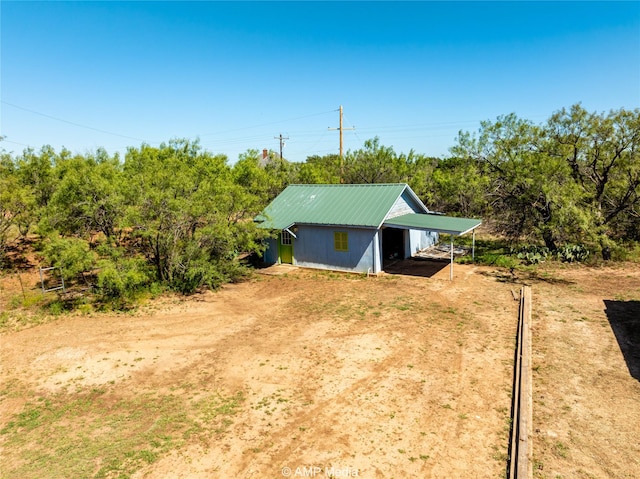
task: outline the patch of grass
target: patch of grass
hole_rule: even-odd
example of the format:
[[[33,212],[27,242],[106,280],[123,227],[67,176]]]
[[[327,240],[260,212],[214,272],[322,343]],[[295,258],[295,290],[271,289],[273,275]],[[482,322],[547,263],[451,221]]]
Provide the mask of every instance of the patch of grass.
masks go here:
[[[568,456],[568,446],[559,441],[558,441],[554,444],[553,449],[553,451],[556,456],[563,458],[567,458]]]
[[[401,311],[415,311],[419,309],[415,299],[411,297],[407,296],[397,296],[391,303],[386,306]]]
[[[224,432],[232,422],[231,417],[237,413],[244,399],[242,392],[229,396],[213,394],[193,403],[171,394],[166,395],[151,393],[141,394],[133,398],[120,397],[103,389],[94,388],[77,394],[59,394],[48,397],[40,397],[27,403],[22,411],[13,416],[0,433],[5,444],[5,477],[40,478],[45,470],[49,477],[92,477],[97,478],[128,477],[143,466],[154,462],[165,453],[180,446],[188,439],[201,436],[206,437]]]
[[[35,311],[22,311],[17,310],[13,311],[7,311],[0,313],[0,332],[7,331],[20,331],[37,325],[46,323],[56,319],[56,316]]]
[[[545,477],[542,472],[544,469],[544,463],[540,459],[534,458],[533,463],[533,469],[534,477],[539,478]]]
[[[20,307],[22,303],[22,296],[20,295],[13,295],[10,299],[8,303],[8,309],[12,310],[16,309]]]
[[[26,292],[24,296],[21,296],[22,300],[21,302],[21,306],[26,309],[29,309],[35,306],[40,305],[44,302],[44,298],[42,292],[35,292]]]
[[[290,399],[283,397],[280,390],[268,396],[264,397],[253,406],[253,410],[262,410],[265,414],[270,416],[280,408],[280,410],[285,410],[289,407],[288,404]]]
[[[51,302],[48,306],[48,312],[54,316],[58,316],[63,313],[63,312],[65,308],[64,304],[60,301],[53,301],[55,302]]]
[[[417,313],[422,311],[423,307],[416,299],[409,296],[399,295],[387,301],[378,301],[377,303],[365,300],[356,300],[351,296],[345,296],[328,300],[319,300],[316,297],[304,298],[296,304],[296,310],[298,314],[302,311],[306,312],[307,314],[332,316],[341,320],[364,320],[368,318],[378,318],[386,311],[398,311],[412,313]]]
[[[504,451],[498,446],[494,444],[492,447],[493,451],[492,456],[493,459],[499,462],[504,463],[508,460],[508,454]]]

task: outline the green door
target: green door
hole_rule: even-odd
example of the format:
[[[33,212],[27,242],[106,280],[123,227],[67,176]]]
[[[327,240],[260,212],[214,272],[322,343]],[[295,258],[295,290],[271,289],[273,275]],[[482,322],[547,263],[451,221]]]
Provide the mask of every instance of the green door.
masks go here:
[[[293,264],[293,239],[291,235],[288,231],[284,230],[280,233],[279,242],[279,253],[280,263]]]

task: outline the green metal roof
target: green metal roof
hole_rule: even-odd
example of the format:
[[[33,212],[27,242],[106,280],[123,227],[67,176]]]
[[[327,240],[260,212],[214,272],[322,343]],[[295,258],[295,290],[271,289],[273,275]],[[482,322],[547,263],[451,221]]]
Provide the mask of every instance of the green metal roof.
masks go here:
[[[475,219],[454,217],[431,214],[406,214],[404,215],[388,219],[384,223],[385,226],[396,226],[414,229],[420,229],[458,235],[465,234],[479,226],[483,222],[479,219]]]
[[[396,201],[407,188],[415,196],[407,184],[371,184],[349,185],[341,184],[337,185],[290,185],[265,208],[255,219],[263,228],[282,229],[287,228],[294,224],[311,224],[353,226],[378,228],[382,223]]]

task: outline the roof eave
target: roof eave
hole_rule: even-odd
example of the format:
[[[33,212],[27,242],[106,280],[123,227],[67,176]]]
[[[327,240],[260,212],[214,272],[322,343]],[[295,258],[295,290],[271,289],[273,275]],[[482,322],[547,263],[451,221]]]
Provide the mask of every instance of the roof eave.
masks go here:
[[[419,206],[423,208],[424,212],[424,213],[428,214],[432,213],[431,212],[421,200],[417,195],[410,187],[408,184],[405,184],[405,190],[408,189],[409,193],[418,204]],[[404,189],[403,192],[404,194]]]

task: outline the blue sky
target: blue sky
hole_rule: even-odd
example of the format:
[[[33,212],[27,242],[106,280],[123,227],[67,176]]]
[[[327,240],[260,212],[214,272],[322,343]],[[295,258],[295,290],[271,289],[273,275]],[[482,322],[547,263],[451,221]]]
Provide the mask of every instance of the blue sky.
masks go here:
[[[103,147],[113,154],[144,142],[155,146],[172,138],[199,138],[204,149],[228,155],[231,164],[247,149],[279,151],[278,134],[288,137],[283,155],[291,161],[304,161],[308,155],[338,153],[338,127],[338,106],[344,105],[344,128],[345,150],[361,148],[365,140],[378,136],[382,144],[403,153],[413,151],[432,156],[446,157],[459,130],[476,131],[481,121],[512,112],[540,124],[555,111],[579,102],[590,112],[640,108],[640,2],[405,2],[20,2],[3,0],[1,6],[0,135],[7,136],[0,146],[17,153],[27,145],[37,149],[46,144],[82,153]]]

